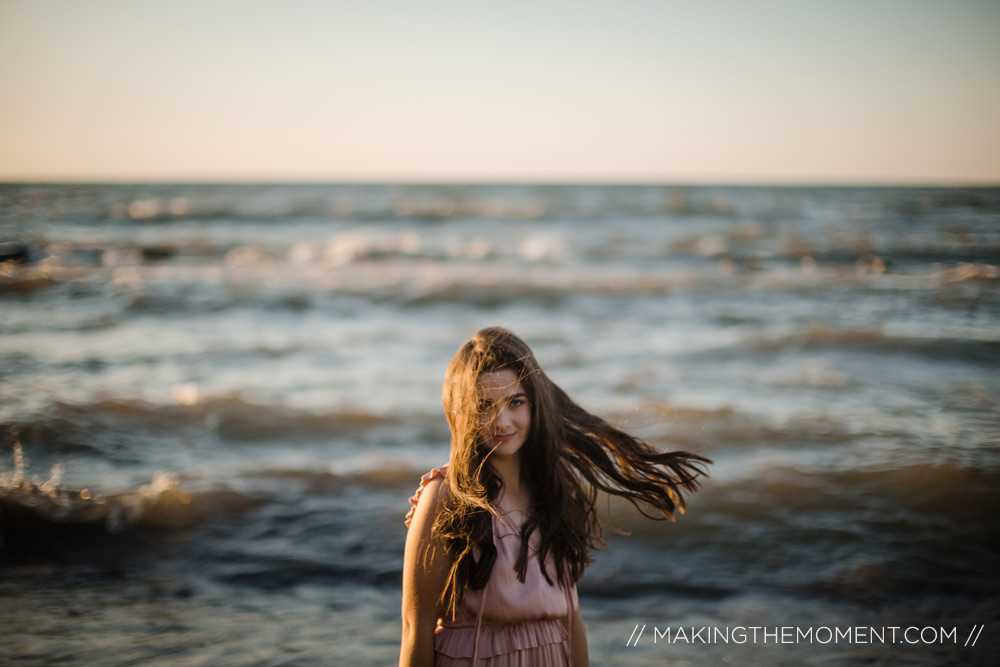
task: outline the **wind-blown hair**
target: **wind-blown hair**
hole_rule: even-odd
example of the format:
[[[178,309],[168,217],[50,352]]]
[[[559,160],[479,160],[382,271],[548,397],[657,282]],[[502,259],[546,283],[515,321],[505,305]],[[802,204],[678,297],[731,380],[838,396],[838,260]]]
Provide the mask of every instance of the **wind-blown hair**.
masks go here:
[[[468,589],[482,589],[489,579],[496,559],[491,517],[503,482],[489,464],[480,412],[479,377],[485,374],[507,369],[514,373],[527,396],[531,411],[530,430],[520,452],[522,482],[530,492],[531,506],[521,531],[521,548],[515,565],[519,580],[524,581],[528,565],[529,536],[539,531],[538,562],[548,583],[554,583],[545,565],[551,556],[555,578],[564,585],[576,584],[591,561],[590,550],[603,544],[595,506],[599,490],[626,498],[649,518],[672,519],[676,510],[685,510],[681,491],[695,492],[707,458],[681,451],[663,453],[581,408],[542,371],[528,345],[507,329],[493,327],[480,330],[458,350],[448,366],[443,388],[443,403],[451,434],[450,462],[445,482],[448,491],[432,529],[453,561],[441,599],[452,615]]]

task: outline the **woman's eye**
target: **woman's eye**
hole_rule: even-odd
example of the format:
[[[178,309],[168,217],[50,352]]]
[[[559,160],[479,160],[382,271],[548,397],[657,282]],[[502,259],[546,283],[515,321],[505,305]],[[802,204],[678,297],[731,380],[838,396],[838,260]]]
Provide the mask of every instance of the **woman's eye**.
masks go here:
[[[513,399],[509,404],[511,407],[516,408],[523,406],[526,402],[522,399]]]

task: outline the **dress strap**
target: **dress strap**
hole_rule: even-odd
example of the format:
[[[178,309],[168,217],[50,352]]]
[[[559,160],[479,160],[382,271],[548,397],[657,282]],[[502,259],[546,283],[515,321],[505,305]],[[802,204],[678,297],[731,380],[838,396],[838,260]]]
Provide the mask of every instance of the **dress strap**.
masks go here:
[[[489,582],[487,582],[480,600],[479,609],[477,613],[477,618],[475,628],[472,663],[472,667],[476,667],[478,663],[478,657],[479,643],[482,619],[488,591]]]

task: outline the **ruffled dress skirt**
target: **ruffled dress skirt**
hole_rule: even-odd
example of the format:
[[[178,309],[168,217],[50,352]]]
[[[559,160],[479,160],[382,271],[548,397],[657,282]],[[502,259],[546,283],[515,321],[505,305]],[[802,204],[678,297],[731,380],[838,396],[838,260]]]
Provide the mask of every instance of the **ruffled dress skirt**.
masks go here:
[[[483,624],[480,630],[477,667],[569,667],[567,633],[563,623],[557,619],[542,619],[509,624]],[[473,664],[475,637],[475,626],[462,627],[440,627],[435,636],[435,667],[468,667]]]

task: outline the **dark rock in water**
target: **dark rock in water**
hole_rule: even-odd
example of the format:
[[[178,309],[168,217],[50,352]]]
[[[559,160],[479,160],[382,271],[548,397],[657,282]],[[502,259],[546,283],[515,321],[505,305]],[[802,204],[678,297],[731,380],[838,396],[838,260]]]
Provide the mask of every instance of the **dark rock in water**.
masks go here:
[[[11,261],[21,263],[27,263],[37,261],[41,258],[41,253],[28,244],[21,242],[14,241],[12,242],[0,242],[0,262]]]
[[[141,248],[141,255],[145,261],[164,261],[173,258],[177,253],[177,249],[171,245],[163,244],[148,246]]]

